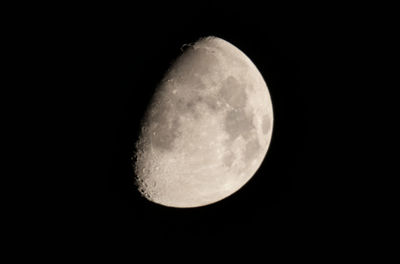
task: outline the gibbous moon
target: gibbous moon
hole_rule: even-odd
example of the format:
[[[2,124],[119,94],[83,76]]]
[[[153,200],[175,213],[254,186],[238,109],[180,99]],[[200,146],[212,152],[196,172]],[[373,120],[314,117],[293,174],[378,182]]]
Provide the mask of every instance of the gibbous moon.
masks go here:
[[[134,164],[137,186],[142,195],[152,202],[166,206],[182,208],[204,206],[221,200],[236,192],[250,180],[260,166],[268,150],[271,138],[273,123],[273,111],[269,92],[266,83],[257,68],[245,54],[227,41],[216,37],[207,37],[189,45],[171,66],[159,84],[148,107],[142,122],[141,132],[136,147]]]

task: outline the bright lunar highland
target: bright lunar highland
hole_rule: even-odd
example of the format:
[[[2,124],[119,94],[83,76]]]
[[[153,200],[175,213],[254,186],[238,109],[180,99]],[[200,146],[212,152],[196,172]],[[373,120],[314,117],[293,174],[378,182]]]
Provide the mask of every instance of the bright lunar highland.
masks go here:
[[[151,201],[165,206],[183,208],[204,206],[221,200],[233,194],[247,183],[257,171],[266,155],[270,143],[273,124],[273,110],[269,92],[263,77],[250,59],[240,50],[225,40],[215,37],[205,37],[186,47],[184,51],[169,68],[156,89],[142,121],[141,130],[136,146],[134,164],[136,183],[141,194]]]

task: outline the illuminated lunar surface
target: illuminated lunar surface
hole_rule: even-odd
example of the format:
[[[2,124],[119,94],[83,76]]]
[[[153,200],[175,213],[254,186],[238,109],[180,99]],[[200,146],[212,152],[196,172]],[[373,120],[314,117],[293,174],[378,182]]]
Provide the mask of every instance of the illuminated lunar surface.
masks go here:
[[[142,195],[151,201],[165,206],[186,208],[202,206],[219,201],[233,194],[248,182],[260,166],[266,155],[270,143],[273,124],[273,112],[269,91],[261,74],[249,58],[240,50],[225,40],[215,37],[206,37],[189,46],[171,66],[158,86],[144,116],[140,135],[136,145],[134,164],[137,186]]]

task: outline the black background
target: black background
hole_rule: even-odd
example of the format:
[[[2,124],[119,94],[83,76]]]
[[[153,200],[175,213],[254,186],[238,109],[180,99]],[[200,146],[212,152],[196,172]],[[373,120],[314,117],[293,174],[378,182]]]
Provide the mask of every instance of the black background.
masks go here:
[[[71,152],[80,165],[69,177],[75,191],[66,197],[67,205],[74,213],[70,216],[77,230],[91,230],[91,236],[110,237],[109,242],[128,240],[205,236],[229,237],[254,236],[302,240],[307,238],[316,241],[343,235],[346,230],[352,230],[351,236],[359,235],[358,212],[365,204],[358,194],[357,162],[352,154],[358,140],[350,127],[354,116],[346,108],[353,94],[358,94],[353,65],[363,51],[357,40],[365,30],[355,15],[355,9],[329,6],[311,7],[302,5],[277,7],[265,5],[216,5],[210,1],[201,4],[113,7],[103,6],[86,8],[80,13],[71,33],[76,37],[63,39],[67,59],[73,61],[70,72],[79,79],[70,86],[75,100],[71,107],[75,115],[73,132],[79,140],[73,140]],[[181,46],[211,35],[225,39],[243,51],[256,65],[267,83],[272,99],[274,114],[274,126],[271,144],[264,162],[252,180],[235,194],[217,203],[204,207],[188,209],[169,208],[154,204],[141,197],[133,184],[132,156],[141,118],[156,86],[170,64],[180,53]],[[67,29],[74,18],[69,18],[65,25]]]
[[[101,58],[107,57],[103,63],[108,85],[95,93],[102,93],[102,107],[104,111],[104,129],[108,134],[104,139],[106,146],[104,168],[107,172],[106,181],[106,197],[104,213],[109,221],[108,230],[118,232],[129,229],[146,232],[150,230],[160,234],[233,233],[278,233],[304,229],[316,224],[322,216],[322,206],[318,192],[325,188],[316,183],[314,155],[310,141],[309,113],[312,109],[309,103],[312,86],[315,80],[315,73],[308,71],[315,58],[309,55],[311,45],[318,45],[311,41],[307,24],[296,22],[300,17],[287,14],[277,15],[261,6],[242,10],[210,6],[194,7],[184,10],[150,12],[138,17],[125,16],[121,18],[116,14],[104,23],[104,34],[101,39]],[[172,61],[180,54],[182,45],[210,35],[220,37],[234,44],[251,58],[263,75],[271,93],[275,121],[271,145],[264,163],[251,181],[235,194],[220,202],[202,208],[186,209],[168,208],[153,204],[140,197],[133,184],[133,171],[130,160],[139,128],[139,122],[156,85]]]
[[[394,148],[386,124],[396,124],[395,112],[397,96],[388,96],[398,83],[386,78],[397,69],[388,62],[396,63],[391,47],[395,46],[397,9],[383,4],[379,7],[373,2],[354,5],[347,3],[270,3],[206,1],[175,4],[166,1],[124,4],[15,3],[13,7],[4,8],[4,58],[10,57],[3,75],[12,81],[4,87],[3,102],[12,104],[3,111],[11,124],[3,123],[3,131],[13,134],[4,136],[4,143],[10,144],[12,149],[7,156],[17,160],[4,175],[3,190],[11,192],[3,199],[10,212],[2,212],[7,223],[3,228],[11,234],[5,244],[17,248],[15,256],[54,255],[64,259],[77,253],[89,253],[90,258],[112,252],[112,248],[127,250],[130,259],[136,259],[143,247],[154,251],[148,258],[180,255],[183,244],[197,251],[189,260],[205,254],[212,248],[234,258],[246,247],[268,254],[279,248],[282,252],[279,257],[307,255],[332,259],[352,252],[355,257],[377,255],[380,261],[379,245],[387,251],[394,247],[385,236],[394,234],[391,225],[396,206],[390,206],[397,192],[389,189],[397,175],[384,163],[397,157],[385,149]],[[140,120],[156,86],[170,64],[180,53],[181,46],[208,35],[220,37],[232,43],[250,57],[262,74],[270,91],[274,113],[274,126],[271,144],[263,164],[251,181],[233,195],[217,203],[205,207],[188,209],[168,208],[154,204],[141,197],[133,185],[132,152],[138,133]],[[173,248],[164,256],[154,249],[161,248]],[[9,187],[8,180],[16,181],[15,189]]]
[[[296,21],[287,21],[287,17],[274,16],[273,11],[252,9],[246,10],[213,7],[192,7],[187,9],[147,10],[135,10],[135,14],[106,13],[101,22],[98,50],[99,62],[104,72],[104,84],[94,89],[94,96],[99,98],[101,132],[104,136],[100,147],[104,162],[99,163],[105,173],[103,196],[104,214],[109,232],[125,232],[131,229],[136,232],[156,231],[160,234],[231,232],[276,232],[280,229],[286,230],[292,226],[302,224],[302,218],[310,219],[318,215],[320,203],[310,179],[314,175],[308,171],[312,165],[310,145],[306,146],[310,130],[308,117],[309,108],[306,99],[310,84],[301,75],[310,62],[303,61],[308,49],[303,49],[307,36],[302,34],[302,25],[296,25]],[[140,119],[157,84],[172,61],[180,54],[182,45],[210,35],[220,37],[232,43],[247,54],[257,66],[264,77],[270,90],[274,109],[275,120],[271,146],[264,163],[252,180],[234,195],[220,202],[206,207],[191,209],[180,209],[168,208],[153,204],[140,197],[133,184],[132,154],[139,127]],[[94,22],[95,31],[99,25]]]

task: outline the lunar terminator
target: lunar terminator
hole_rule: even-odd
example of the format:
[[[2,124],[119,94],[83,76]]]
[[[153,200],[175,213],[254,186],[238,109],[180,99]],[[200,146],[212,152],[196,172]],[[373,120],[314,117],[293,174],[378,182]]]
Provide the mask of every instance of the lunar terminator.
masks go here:
[[[166,206],[182,208],[204,206],[221,200],[236,192],[248,182],[260,166],[268,150],[272,134],[273,120],[273,111],[270,95],[266,84],[261,74],[251,60],[240,50],[225,40],[215,37],[201,38],[195,43],[186,47],[184,51],[171,66],[159,84],[143,119],[141,132],[136,145],[134,164],[137,185],[140,191],[148,200]]]

